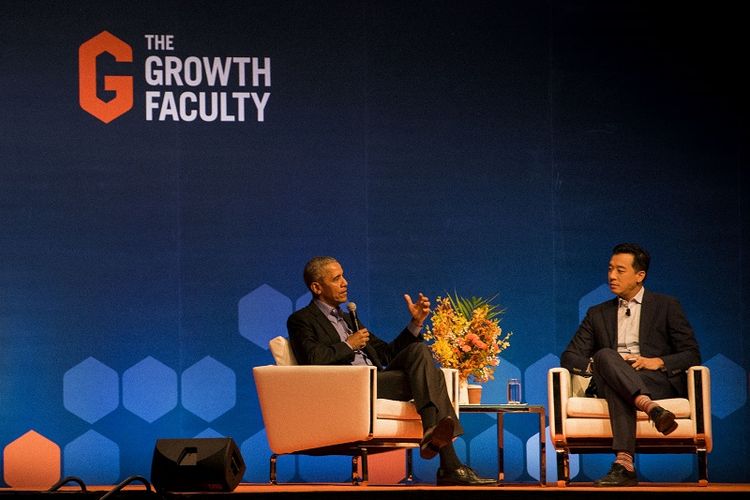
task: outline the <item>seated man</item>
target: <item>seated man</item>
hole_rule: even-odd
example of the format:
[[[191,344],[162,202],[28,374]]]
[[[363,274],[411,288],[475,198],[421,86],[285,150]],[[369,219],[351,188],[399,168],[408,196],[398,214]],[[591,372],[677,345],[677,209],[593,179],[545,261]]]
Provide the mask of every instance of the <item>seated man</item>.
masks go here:
[[[424,433],[420,448],[421,457],[427,459],[440,455],[440,467],[437,473],[437,485],[479,486],[496,484],[495,480],[478,477],[472,469],[462,464],[456,454],[451,441],[463,432],[450,401],[442,372],[436,367],[428,347],[422,340],[421,328],[430,311],[430,301],[420,293],[416,304],[408,294],[404,296],[412,320],[393,342],[386,343],[360,325],[352,314],[343,313],[339,306],[347,300],[347,283],[341,266],[333,257],[315,257],[308,262],[304,270],[304,280],[313,295],[313,301],[306,307],[292,314],[287,323],[289,337],[295,356],[300,364],[328,365],[333,364],[364,364],[377,366],[378,397],[404,401],[413,400],[421,417]]]
[[[608,269],[608,281],[610,289],[617,297],[589,309],[583,321],[561,357],[561,366],[576,374],[594,376],[589,388],[594,388],[595,395],[607,399],[613,438],[613,447],[616,457],[608,474],[595,482],[595,486],[632,486],[638,484],[634,463],[636,435],[636,411],[641,410],[647,414],[658,431],[666,435],[678,428],[673,414],[652,400],[687,396],[686,370],[701,363],[700,351],[693,332],[676,298],[645,290],[644,285],[651,259],[645,250],[635,244],[621,244],[614,247]]]

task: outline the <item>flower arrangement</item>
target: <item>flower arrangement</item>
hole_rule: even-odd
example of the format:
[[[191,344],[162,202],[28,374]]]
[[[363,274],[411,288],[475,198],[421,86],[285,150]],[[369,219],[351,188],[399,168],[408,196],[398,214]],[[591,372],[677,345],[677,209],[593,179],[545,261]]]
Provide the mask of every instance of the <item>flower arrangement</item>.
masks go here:
[[[473,297],[466,299],[456,294],[452,297],[447,293],[445,297],[437,297],[437,304],[431,319],[432,326],[426,328],[425,339],[431,341],[430,346],[434,357],[443,367],[457,369],[461,378],[465,380],[471,375],[476,382],[485,382],[494,378],[494,371],[499,362],[498,355],[510,346],[509,339],[513,332],[503,335],[499,323],[500,317],[505,311],[492,303],[495,297],[488,299]]]

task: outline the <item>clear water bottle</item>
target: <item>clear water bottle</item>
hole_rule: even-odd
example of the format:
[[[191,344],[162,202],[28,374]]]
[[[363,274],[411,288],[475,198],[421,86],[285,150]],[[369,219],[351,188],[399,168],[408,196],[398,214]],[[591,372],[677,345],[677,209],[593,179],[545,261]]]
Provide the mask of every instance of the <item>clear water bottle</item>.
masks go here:
[[[508,404],[520,404],[522,401],[522,392],[521,383],[519,379],[515,378],[509,378],[507,385],[507,400]]]

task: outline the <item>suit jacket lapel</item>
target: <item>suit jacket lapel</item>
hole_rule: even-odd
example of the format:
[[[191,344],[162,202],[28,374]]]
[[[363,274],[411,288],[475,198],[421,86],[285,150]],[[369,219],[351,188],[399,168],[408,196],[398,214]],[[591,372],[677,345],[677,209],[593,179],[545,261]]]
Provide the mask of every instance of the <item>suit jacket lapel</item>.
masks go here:
[[[605,311],[606,330],[607,332],[610,348],[617,349],[618,336],[617,325],[617,314],[619,303],[619,298],[615,297],[614,299],[608,302]]]
[[[371,344],[367,344],[363,349],[363,351],[372,362],[378,369],[384,368],[380,361],[376,351]],[[352,332],[354,332],[355,328],[350,313],[346,313],[344,316],[346,322]],[[361,323],[358,327],[362,328]]]
[[[326,316],[314,302],[312,302],[308,307],[310,312],[320,327],[330,339],[331,343],[340,342],[341,340],[339,334]]]
[[[655,311],[653,307],[653,302],[652,297],[646,289],[645,291],[642,300],[641,306],[639,328],[639,345],[643,345],[642,339],[649,334],[649,329],[653,322]]]

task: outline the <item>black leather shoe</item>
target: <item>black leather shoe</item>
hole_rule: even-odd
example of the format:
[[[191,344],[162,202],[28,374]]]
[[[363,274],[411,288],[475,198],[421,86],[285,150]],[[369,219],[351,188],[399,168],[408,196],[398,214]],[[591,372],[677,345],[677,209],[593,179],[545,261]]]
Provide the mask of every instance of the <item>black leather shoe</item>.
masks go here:
[[[439,421],[437,425],[430,428],[425,432],[420,445],[420,454],[421,458],[428,460],[433,458],[439,453],[440,449],[452,442],[455,426],[455,421],[450,417],[445,417]]]
[[[678,425],[675,419],[675,415],[671,412],[659,406],[657,406],[648,413],[650,419],[654,424],[657,430],[663,434],[668,435],[677,429]]]
[[[437,474],[437,478],[436,482],[438,486],[492,486],[497,484],[496,479],[484,478],[479,477],[470,467],[463,465],[449,472],[439,467]]]
[[[594,481],[594,485],[600,487],[634,486],[638,485],[637,475],[635,471],[629,471],[621,465],[617,463],[613,463],[608,473],[600,479]]]

